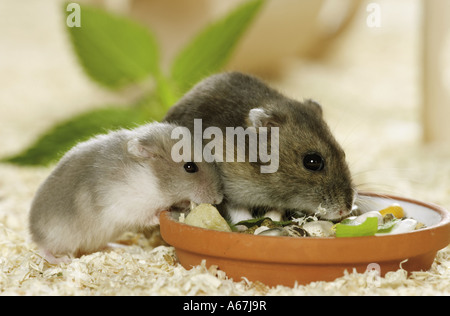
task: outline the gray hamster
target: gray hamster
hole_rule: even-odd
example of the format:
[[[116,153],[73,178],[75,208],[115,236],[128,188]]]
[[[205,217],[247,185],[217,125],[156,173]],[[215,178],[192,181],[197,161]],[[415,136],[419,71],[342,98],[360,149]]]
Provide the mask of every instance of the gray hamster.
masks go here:
[[[140,230],[159,223],[159,213],[177,205],[185,205],[189,202],[219,204],[223,197],[220,179],[215,166],[207,163],[181,162],[174,162],[171,156],[171,150],[175,141],[170,138],[175,125],[155,122],[130,130],[124,129],[97,136],[77,145],[65,154],[54,170],[39,188],[32,203],[29,218],[29,227],[33,241],[39,246],[48,260],[55,263],[66,260],[70,256],[78,256],[100,250],[127,230]],[[61,260],[55,256],[63,256]]]
[[[345,153],[333,136],[323,118],[321,106],[312,100],[301,102],[287,98],[255,77],[236,72],[230,72],[210,76],[199,83],[181,98],[169,111],[163,120],[184,126],[193,131],[195,126],[194,119],[201,119],[203,131],[210,126],[218,127],[225,133],[227,127],[267,127],[270,132],[270,127],[278,127],[279,136],[277,140],[279,147],[277,171],[272,173],[262,173],[260,167],[266,163],[259,161],[231,162],[225,159],[221,162],[216,162],[220,172],[224,188],[224,201],[220,206],[220,211],[234,222],[252,217],[252,210],[259,209],[287,214],[291,212],[316,213],[323,219],[337,220],[346,216],[350,213],[356,194],[352,184],[351,174],[345,159]],[[249,138],[246,143],[248,154]]]

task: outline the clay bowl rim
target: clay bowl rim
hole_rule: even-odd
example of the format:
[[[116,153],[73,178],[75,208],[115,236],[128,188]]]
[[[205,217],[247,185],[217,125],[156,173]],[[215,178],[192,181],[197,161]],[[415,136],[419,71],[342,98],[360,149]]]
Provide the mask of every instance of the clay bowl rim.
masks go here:
[[[427,208],[439,214],[441,219],[437,224],[416,231],[393,235],[338,238],[334,237],[319,237],[297,238],[278,236],[260,236],[241,234],[234,232],[224,232],[206,229],[188,225],[174,220],[168,211],[161,212],[160,221],[161,235],[166,242],[177,249],[192,253],[200,254],[206,257],[211,257],[271,263],[300,264],[343,264],[363,262],[374,262],[391,261],[419,256],[426,253],[435,252],[447,246],[450,241],[450,213],[442,207],[434,204],[397,196],[365,192],[359,192],[358,195],[407,202]]]

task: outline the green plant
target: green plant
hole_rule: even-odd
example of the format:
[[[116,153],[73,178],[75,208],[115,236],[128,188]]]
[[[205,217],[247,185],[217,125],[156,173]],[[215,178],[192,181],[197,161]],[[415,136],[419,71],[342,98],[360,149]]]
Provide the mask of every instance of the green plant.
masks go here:
[[[66,27],[75,52],[81,65],[89,77],[106,88],[117,91],[131,85],[137,85],[142,91],[143,98],[134,104],[124,105],[110,105],[77,116],[58,124],[39,137],[29,148],[14,156],[3,159],[2,161],[24,165],[47,165],[52,163],[78,142],[97,134],[120,128],[128,128],[155,120],[161,120],[166,112],[178,99],[182,95],[201,79],[222,69],[239,40],[263,4],[266,0],[251,0],[241,5],[224,17],[207,26],[184,47],[175,58],[168,74],[164,74],[160,67],[158,43],[152,33],[146,28],[135,21],[88,6],[81,6],[81,27]],[[155,83],[152,89],[146,88],[141,83],[151,78]]]

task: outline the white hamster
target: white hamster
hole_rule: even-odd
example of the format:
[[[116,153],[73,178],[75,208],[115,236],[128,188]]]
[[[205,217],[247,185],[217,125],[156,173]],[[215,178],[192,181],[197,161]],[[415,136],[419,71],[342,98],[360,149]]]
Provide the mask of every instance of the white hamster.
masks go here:
[[[51,174],[40,187],[32,203],[29,219],[29,227],[33,241],[42,249],[48,261],[55,263],[67,260],[67,255],[76,257],[99,250],[128,230],[139,230],[159,223],[159,213],[174,206],[191,202],[217,204],[221,202],[223,197],[220,179],[213,164],[188,162],[174,162],[171,156],[171,148],[176,141],[171,139],[171,132],[177,125],[154,122],[132,130],[124,129],[95,137],[77,145],[65,154]],[[61,259],[54,256],[66,256]]]

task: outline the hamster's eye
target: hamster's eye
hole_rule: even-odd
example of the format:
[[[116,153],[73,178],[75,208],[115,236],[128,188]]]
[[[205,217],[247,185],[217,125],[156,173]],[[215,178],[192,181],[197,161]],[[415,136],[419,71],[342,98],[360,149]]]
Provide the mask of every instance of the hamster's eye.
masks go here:
[[[319,171],[323,170],[325,165],[324,160],[320,154],[316,153],[309,153],[308,155],[307,153],[303,159],[303,164],[306,169],[312,171]]]
[[[184,168],[186,172],[190,173],[194,173],[198,171],[198,166],[193,162],[188,162],[184,164]]]

